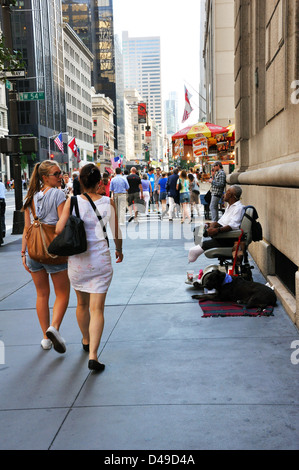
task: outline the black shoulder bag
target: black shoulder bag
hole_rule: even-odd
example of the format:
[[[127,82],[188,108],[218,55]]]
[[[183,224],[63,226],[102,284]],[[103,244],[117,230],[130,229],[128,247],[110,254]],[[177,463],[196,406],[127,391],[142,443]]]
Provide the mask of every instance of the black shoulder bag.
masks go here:
[[[101,225],[104,235],[105,238],[107,242],[109,248],[109,240],[107,234],[106,228],[103,221],[101,216],[99,212],[91,198],[89,197],[87,193],[84,193],[84,196],[87,198],[96,214]]]
[[[70,215],[65,227],[61,233],[52,241],[48,248],[49,253],[54,254],[61,256],[70,256],[82,253],[87,250],[87,243],[86,234],[84,226],[84,222],[80,218],[77,197],[72,195],[71,200],[70,211]],[[74,206],[76,215],[71,214]]]

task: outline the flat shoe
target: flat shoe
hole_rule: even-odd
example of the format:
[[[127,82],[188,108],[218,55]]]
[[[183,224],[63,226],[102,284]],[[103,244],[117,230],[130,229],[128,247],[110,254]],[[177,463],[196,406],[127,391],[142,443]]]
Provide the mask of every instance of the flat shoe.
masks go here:
[[[50,350],[52,347],[52,343],[49,339],[45,339],[45,338],[41,340],[41,347],[45,350]]]
[[[82,345],[83,349],[85,352],[89,352],[89,344],[83,344],[83,339],[82,341]]]
[[[65,342],[58,331],[52,326],[50,326],[46,332],[47,337],[52,341],[55,351],[62,354],[66,352],[66,347]]]
[[[93,360],[89,360],[88,364],[88,368],[91,370],[97,371],[99,372],[104,370],[105,369],[105,365],[97,361]]]

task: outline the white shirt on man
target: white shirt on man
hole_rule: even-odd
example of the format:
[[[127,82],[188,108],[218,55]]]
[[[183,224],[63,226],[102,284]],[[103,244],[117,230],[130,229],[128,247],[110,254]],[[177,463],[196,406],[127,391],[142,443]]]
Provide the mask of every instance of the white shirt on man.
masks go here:
[[[219,218],[218,223],[222,226],[230,226],[232,230],[238,230],[240,227],[245,210],[245,206],[239,201],[235,203],[227,206],[224,213],[220,219]]]

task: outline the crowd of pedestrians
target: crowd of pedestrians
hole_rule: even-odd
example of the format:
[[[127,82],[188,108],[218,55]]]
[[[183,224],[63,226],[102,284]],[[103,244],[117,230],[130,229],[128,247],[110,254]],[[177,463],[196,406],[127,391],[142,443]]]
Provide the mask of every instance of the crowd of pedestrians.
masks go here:
[[[129,222],[133,221],[138,222],[139,210],[143,199],[145,208],[143,212],[149,217],[150,212],[155,212],[161,220],[167,216],[170,222],[175,218],[181,218],[182,224],[186,221],[191,222],[194,218],[195,213],[200,216],[200,193],[201,173],[192,169],[187,171],[176,167],[169,172],[162,171],[161,168],[149,168],[148,172],[144,172],[140,175],[134,166],[128,174],[122,174],[120,169],[115,169],[115,176],[112,176],[110,191],[110,196],[115,200],[119,199],[118,193],[122,194],[122,210],[119,212],[123,215],[119,219],[121,225],[124,225],[125,203],[129,214]],[[126,186],[125,180],[129,184]]]

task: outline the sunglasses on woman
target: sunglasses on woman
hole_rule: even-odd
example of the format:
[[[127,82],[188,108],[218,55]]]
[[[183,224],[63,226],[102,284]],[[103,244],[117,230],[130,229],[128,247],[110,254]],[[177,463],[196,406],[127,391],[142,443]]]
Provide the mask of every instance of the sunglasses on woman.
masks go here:
[[[58,171],[53,174],[48,174],[48,176],[55,176],[57,179],[60,175],[61,177],[62,171],[58,172]]]

